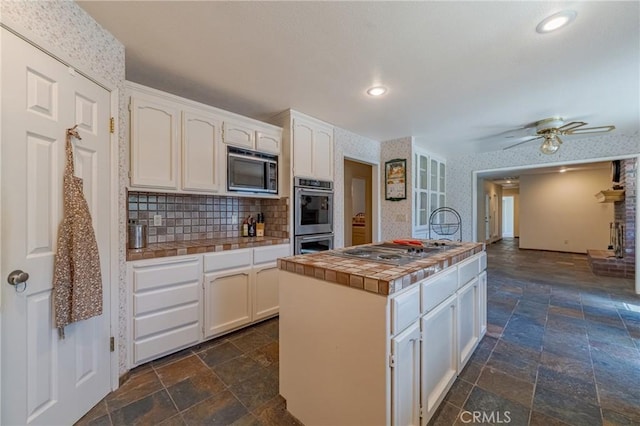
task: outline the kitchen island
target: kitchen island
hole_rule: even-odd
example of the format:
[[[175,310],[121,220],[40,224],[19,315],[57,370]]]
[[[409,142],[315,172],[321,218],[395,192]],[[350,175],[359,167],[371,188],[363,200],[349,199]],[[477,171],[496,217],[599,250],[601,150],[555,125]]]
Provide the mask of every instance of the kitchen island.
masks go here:
[[[466,363],[486,330],[486,256],[483,243],[448,243],[444,246],[436,246],[433,241],[422,241],[427,248],[419,252],[392,244],[376,244],[347,249],[328,251],[279,259],[280,331],[280,392],[287,402],[287,409],[306,425],[425,425]],[[358,252],[373,250],[377,255],[359,256]]]

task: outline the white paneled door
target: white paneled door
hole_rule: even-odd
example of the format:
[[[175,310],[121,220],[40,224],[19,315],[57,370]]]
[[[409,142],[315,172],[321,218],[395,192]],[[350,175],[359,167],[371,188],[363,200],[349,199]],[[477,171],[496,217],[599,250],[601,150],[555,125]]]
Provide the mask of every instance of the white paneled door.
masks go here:
[[[2,75],[1,190],[1,327],[1,359],[2,405],[0,423],[6,425],[44,424],[49,425],[71,425],[107,394],[110,389],[109,243],[110,235],[110,92],[2,28]],[[84,191],[92,216],[99,248],[103,281],[104,313],[100,316],[69,325],[64,340],[59,339],[53,320],[52,301],[52,281],[58,229],[62,216],[63,202],[62,179],[65,157],[65,130],[76,125],[83,140],[73,142],[77,176],[84,180]],[[25,288],[8,284],[7,277],[12,270],[22,270],[30,274]]]

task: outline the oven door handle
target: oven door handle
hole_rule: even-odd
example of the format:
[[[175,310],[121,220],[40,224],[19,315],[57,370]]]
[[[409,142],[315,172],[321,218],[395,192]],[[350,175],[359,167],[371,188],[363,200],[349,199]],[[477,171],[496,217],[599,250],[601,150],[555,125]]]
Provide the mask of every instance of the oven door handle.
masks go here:
[[[299,241],[304,242],[308,241],[321,240],[327,239],[327,237],[326,235],[320,236],[314,235],[310,235],[308,236],[298,236]]]
[[[299,187],[295,188],[297,194],[306,193],[312,194],[315,195],[328,195],[333,194],[333,191],[327,190],[312,189]]]

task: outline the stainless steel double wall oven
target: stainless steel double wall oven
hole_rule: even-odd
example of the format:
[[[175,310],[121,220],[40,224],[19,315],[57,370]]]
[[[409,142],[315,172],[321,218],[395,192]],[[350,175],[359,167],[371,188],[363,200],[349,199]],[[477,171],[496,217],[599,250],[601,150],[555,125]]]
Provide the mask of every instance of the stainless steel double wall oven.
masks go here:
[[[334,234],[333,223],[333,182],[295,177],[294,182],[294,230],[295,254],[302,254],[333,249]]]

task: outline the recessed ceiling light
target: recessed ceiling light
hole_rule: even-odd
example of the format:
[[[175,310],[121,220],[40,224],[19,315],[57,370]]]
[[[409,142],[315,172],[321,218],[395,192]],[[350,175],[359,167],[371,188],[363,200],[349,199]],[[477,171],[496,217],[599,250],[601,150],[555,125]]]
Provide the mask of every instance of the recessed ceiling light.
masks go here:
[[[565,168],[563,168],[559,170],[560,173],[564,173],[568,170]]]
[[[552,15],[548,17],[543,20],[537,25],[536,30],[539,33],[546,33],[554,31],[569,24],[576,18],[577,14],[574,10],[565,10]]]
[[[367,90],[367,94],[368,94],[375,97],[380,96],[386,93],[387,92],[387,88],[382,86],[375,86],[373,87],[372,87]]]

